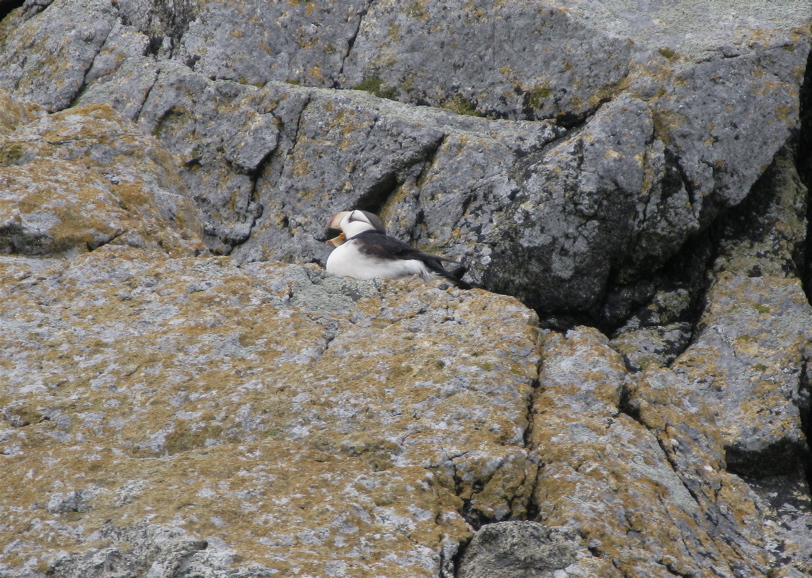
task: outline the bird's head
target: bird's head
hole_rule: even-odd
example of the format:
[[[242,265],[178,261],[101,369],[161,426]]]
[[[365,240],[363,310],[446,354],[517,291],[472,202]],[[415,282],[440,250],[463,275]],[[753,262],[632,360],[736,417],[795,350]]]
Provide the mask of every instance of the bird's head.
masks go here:
[[[328,244],[334,247],[338,246],[346,240],[366,231],[375,230],[385,234],[385,226],[380,218],[369,212],[361,210],[355,210],[340,212],[329,219],[327,223],[327,228],[342,231],[339,236],[327,241]]]

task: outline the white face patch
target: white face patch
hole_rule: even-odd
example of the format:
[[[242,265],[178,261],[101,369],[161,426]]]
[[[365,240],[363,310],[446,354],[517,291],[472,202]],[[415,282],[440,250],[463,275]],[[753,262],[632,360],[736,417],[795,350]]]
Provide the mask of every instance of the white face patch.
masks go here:
[[[366,231],[376,230],[375,226],[371,223],[362,211],[351,211],[342,219],[339,225],[340,229],[344,232],[347,239],[349,239],[357,235]]]

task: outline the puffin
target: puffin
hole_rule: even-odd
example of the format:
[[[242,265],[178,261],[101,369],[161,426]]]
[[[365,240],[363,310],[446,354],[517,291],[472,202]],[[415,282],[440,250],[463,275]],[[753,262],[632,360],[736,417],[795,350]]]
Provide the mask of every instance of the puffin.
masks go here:
[[[467,271],[463,266],[450,273],[443,267],[442,262],[460,264],[456,261],[421,251],[400,240],[386,234],[385,226],[379,217],[369,212],[361,210],[339,212],[327,221],[327,228],[340,231],[339,235],[327,241],[328,245],[334,247],[326,262],[326,270],[332,274],[359,279],[388,278],[396,279],[413,275],[419,275],[427,282],[439,279],[444,279],[463,289],[471,289],[470,285],[459,278]]]

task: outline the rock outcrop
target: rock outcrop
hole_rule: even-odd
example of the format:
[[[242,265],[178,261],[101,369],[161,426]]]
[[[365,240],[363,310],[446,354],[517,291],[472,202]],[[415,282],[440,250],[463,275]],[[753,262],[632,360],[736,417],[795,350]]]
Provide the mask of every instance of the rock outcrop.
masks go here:
[[[324,260],[325,252],[314,240],[331,209],[353,205],[381,212],[395,234],[468,260],[471,281],[487,289],[515,295],[529,306],[550,313],[581,313],[597,320],[606,294],[663,266],[694,235],[706,229],[721,210],[739,203],[798,125],[799,92],[809,47],[803,2],[789,5],[774,19],[755,3],[738,19],[707,21],[728,8],[714,3],[691,6],[691,22],[665,5],[651,8],[645,18],[624,18],[611,1],[597,11],[593,5],[509,2],[493,7],[357,2],[319,10],[311,3],[246,2],[238,11],[221,2],[173,8],[149,1],[59,0],[46,6],[30,3],[3,21],[0,86],[55,111],[76,103],[107,103],[155,134],[177,155],[178,166],[205,214],[208,246],[238,259]],[[380,97],[444,108],[467,116],[387,101]],[[376,99],[352,92],[316,88],[364,88]],[[81,18],[95,23],[91,28],[76,25]]]
[[[812,177],[812,78],[809,63],[812,12],[806,2],[764,3],[680,2],[390,2],[159,2],[151,0],[25,0],[0,25],[0,576],[306,576],[804,576],[812,573],[812,523],[809,366],[812,324],[808,186]],[[417,280],[353,281],[324,273],[326,217],[349,207],[375,211],[395,236],[466,263],[472,291]]]
[[[5,546],[9,565],[52,564],[65,575],[92,575],[92,568],[125,570],[133,555],[120,552],[135,523],[149,520],[149,527],[139,531],[140,565],[174,575],[162,558],[156,526],[180,528],[247,562],[290,574],[327,575],[331,572],[437,575],[470,532],[464,519],[504,519],[527,510],[537,463],[524,444],[528,406],[538,360],[534,314],[511,298],[427,287],[418,280],[389,284],[340,280],[314,268],[266,263],[240,266],[228,259],[167,258],[133,249],[107,245],[88,254],[34,271],[21,256],[5,263],[10,283],[4,286],[3,345],[9,363],[3,367],[4,454],[3,505],[16,512],[4,517],[4,530],[15,539]],[[197,564],[199,544],[182,555]],[[58,542],[60,552],[49,551],[48,542]],[[42,361],[38,371],[30,365],[33,357]],[[36,528],[24,511],[36,513]]]

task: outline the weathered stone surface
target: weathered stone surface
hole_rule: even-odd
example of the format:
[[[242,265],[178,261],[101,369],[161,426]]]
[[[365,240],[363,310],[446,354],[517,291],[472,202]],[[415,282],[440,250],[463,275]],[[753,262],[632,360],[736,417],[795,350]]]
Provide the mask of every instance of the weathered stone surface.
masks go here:
[[[132,59],[137,61],[148,52],[150,41],[148,37],[125,25],[120,19],[115,21],[106,41],[99,50],[85,76],[84,81],[88,86],[115,72],[122,66]]]
[[[350,3],[339,7],[243,1],[238,8],[218,2],[170,8],[160,3],[131,1],[104,8],[97,21],[106,23],[88,46],[65,34],[60,49],[83,56],[84,80],[56,103],[56,93],[39,88],[58,72],[18,66],[1,85],[54,109],[74,101],[109,104],[157,134],[171,151],[206,217],[206,243],[216,252],[247,260],[324,261],[325,252],[316,239],[323,217],[353,206],[381,212],[393,232],[422,246],[467,260],[471,282],[513,296],[544,312],[599,316],[602,299],[615,283],[631,283],[663,266],[691,236],[709,227],[719,211],[739,203],[798,125],[798,95],[810,42],[802,26],[810,18],[796,3],[781,7],[780,18],[751,2],[734,18],[718,2],[690,3],[677,11],[668,3],[646,3],[644,17],[630,18],[630,4],[607,2],[600,5],[511,2],[467,12],[471,7]],[[395,106],[360,97],[273,83],[280,80],[313,86],[350,88],[360,84],[368,92],[470,112],[467,107],[507,118],[559,118],[561,126],[454,120],[423,107]],[[0,58],[17,64],[33,31],[73,25],[62,16],[69,2],[64,0],[34,15],[24,10],[9,18]],[[482,43],[484,29],[504,41]],[[544,56],[532,59],[514,45]]]
[[[26,100],[34,100],[52,112],[68,107],[84,85],[86,72],[91,66],[113,27],[116,11],[108,0],[54,0],[44,12],[23,8],[14,12],[0,24],[0,89],[5,89]]]
[[[323,244],[313,245],[323,238],[323,224],[329,213],[323,217],[309,208],[320,191],[327,191],[330,207],[363,206],[390,214],[387,231],[402,238],[416,237],[415,242],[425,248],[442,251],[447,256],[474,263],[470,251],[499,218],[517,190],[508,172],[522,146],[544,146],[561,133],[547,123],[495,123],[461,117],[446,112],[416,108],[374,99],[363,93],[329,94],[324,91],[311,91],[311,99],[300,118],[294,147],[286,157],[279,178],[267,173],[257,182],[261,200],[268,210],[257,224],[251,240],[234,252],[237,259],[288,258],[291,253],[298,259],[327,256]],[[483,181],[487,182],[471,205],[460,204],[456,193],[465,194]],[[275,195],[279,189],[298,192],[290,197]],[[280,215],[287,217],[287,231],[279,228]]]
[[[208,2],[203,5],[183,36],[181,58],[196,59],[194,69],[210,76],[249,84],[262,85],[269,81],[282,81],[310,86],[333,87],[338,81],[344,65],[344,61],[355,40],[362,17],[372,3],[368,0],[353,0],[336,3],[286,2],[275,3],[242,1],[237,4],[230,2]]]
[[[208,217],[209,245],[224,253],[239,242],[232,254],[239,260],[280,259],[302,261],[326,259],[327,251],[323,244],[324,223],[337,207],[363,206],[376,211],[385,206],[391,216],[390,230],[405,238],[422,229],[429,238],[417,240],[433,247],[453,246],[446,254],[470,260],[467,249],[476,245],[519,191],[508,171],[525,148],[541,148],[563,133],[548,123],[493,122],[383,101],[360,92],[337,93],[270,83],[263,90],[204,78],[177,64],[144,62],[138,66],[124,67],[118,76],[89,88],[79,102],[109,102],[162,139],[177,155],[178,166]],[[464,207],[457,196],[476,188],[477,199]],[[331,200],[322,207],[312,204],[324,194]],[[448,214],[460,225],[454,228],[440,218]],[[481,250],[487,259],[490,251],[485,244]],[[421,210],[421,204],[431,204],[431,211]],[[387,199],[397,189],[396,198]]]
[[[80,102],[112,102],[117,109],[139,123],[145,130],[157,136],[174,154],[175,161],[195,199],[207,218],[205,232],[209,246],[218,253],[229,253],[234,245],[245,242],[248,238],[255,220],[263,211],[255,189],[256,174],[262,162],[278,148],[283,131],[290,130],[285,124],[299,115],[304,105],[303,99],[267,91],[262,92],[230,82],[213,82],[173,61],[158,63],[144,57],[125,67],[120,74],[94,86],[81,97]]]
[[[801,467],[795,472],[788,475],[746,480],[754,492],[762,499],[761,507],[765,513],[765,528],[766,546],[776,561],[776,576],[807,577],[812,571],[812,502],[810,498],[809,483]]]
[[[809,415],[809,394],[806,375],[810,320],[809,304],[797,278],[801,271],[805,249],[807,191],[798,178],[789,155],[782,151],[761,178],[746,201],[725,216],[717,230],[716,259],[707,265],[713,276],[690,347],[670,366],[681,378],[672,382],[681,389],[687,413],[703,408],[706,435],[717,436],[727,470],[743,474],[761,518],[764,548],[770,554],[773,571],[782,576],[800,576],[810,573],[807,538],[812,522],[809,506],[810,495],[802,464],[807,463],[809,450],[805,422]],[[657,294],[650,304],[633,315],[612,342],[633,368],[662,366],[671,361],[659,351],[649,352],[648,345],[669,334],[673,321],[684,317],[691,300],[684,291]],[[630,396],[630,408],[648,407],[637,398],[642,389]],[[640,418],[651,428],[654,424],[643,410]],[[672,422],[685,421],[683,414]],[[641,382],[651,381],[644,373]]]
[[[798,578],[812,574],[812,559],[809,554],[812,550],[812,503],[808,481],[801,467],[798,471],[785,475],[764,477],[756,479],[745,478],[752,490],[760,499],[760,507],[764,513],[765,546],[776,561],[774,575]]]
[[[0,24],[0,123],[0,556],[3,576],[190,576],[326,575],[444,576],[807,576],[812,518],[809,482],[811,312],[799,278],[809,274],[807,203],[810,149],[809,7],[806,0],[725,2],[547,1],[485,3],[291,2],[28,0]],[[412,282],[357,282],[329,277],[312,264],[326,259],[323,224],[328,215],[353,207],[379,212],[394,236],[465,262],[475,285],[513,295],[543,314],[543,327],[599,326],[546,334],[539,356],[537,316],[510,298]]]
[[[720,234],[719,254],[714,263],[714,272],[728,271],[753,277],[767,276],[799,278],[802,274],[806,248],[808,190],[799,177],[789,150],[782,150],[776,156],[769,168],[754,186],[746,201],[730,213],[722,223]]]
[[[0,90],[0,136],[4,136],[12,132],[20,126],[31,122],[45,113],[40,107],[30,102],[20,102],[14,99],[6,92]]]
[[[476,113],[498,118],[553,118],[558,114],[583,115],[617,91],[617,86],[627,73],[633,44],[625,38],[590,27],[565,8],[551,3],[514,0],[497,4],[486,2],[403,3],[392,1],[374,2],[365,18],[344,69],[347,86],[378,84],[392,97],[408,102],[423,102],[461,112]]]
[[[735,211],[722,228],[718,256],[714,264],[715,278],[693,343],[673,367],[695,385],[697,394],[716,404],[716,419],[724,432],[728,466],[735,471],[765,475],[783,474],[794,471],[796,458],[808,451],[801,420],[801,408],[808,404],[801,384],[812,321],[812,311],[799,279],[806,232],[806,188],[800,182],[787,154],[783,152],[761,180],[746,204]]]
[[[693,343],[673,366],[709,401],[715,401],[715,418],[724,433],[728,465],[732,470],[744,473],[755,472],[764,475],[783,473],[806,449],[806,440],[802,430],[799,403],[805,344],[809,341],[812,324],[812,310],[798,280],[769,277],[748,277],[725,272],[719,275],[708,297],[709,305],[701,321],[701,331]]]
[[[155,576],[188,576],[194,573],[200,576],[216,576],[216,571],[223,573],[228,572],[233,553],[227,551],[214,553],[218,549],[205,541],[192,539],[176,528],[152,526],[143,523],[124,529],[107,524],[97,533],[97,537],[110,543],[109,547],[90,551],[83,555],[64,556],[56,563],[54,571],[60,575],[99,577],[124,577],[134,573]],[[245,572],[237,572],[236,576],[245,576]],[[210,564],[214,559],[220,564]],[[255,575],[262,575],[261,570]]]
[[[724,472],[724,453],[715,438],[712,421],[705,425],[706,409],[695,418],[689,413],[674,423],[668,411],[680,416],[680,390],[670,373],[647,375],[635,383],[626,373],[622,360],[596,331],[581,331],[552,335],[544,347],[539,389],[534,397],[530,443],[538,449],[542,465],[533,500],[546,527],[573,526],[592,555],[577,560],[567,571],[579,576],[616,575],[651,576],[668,572],[685,575],[712,571],[723,576],[763,574],[769,564],[758,529],[759,513],[744,482]],[[641,423],[620,410],[627,390],[631,390],[632,407],[641,414]],[[658,392],[647,396],[659,404],[637,402],[648,391]],[[672,447],[678,458],[667,453]]]
[[[143,521],[180,528],[199,539],[220,540],[239,555],[242,566],[250,562],[288,574],[294,570],[324,575],[337,568],[348,574],[437,576],[445,540],[454,545],[471,532],[461,514],[477,520],[497,520],[526,511],[537,463],[522,444],[531,385],[536,376],[535,315],[514,300],[476,291],[445,291],[408,280],[396,283],[358,282],[330,277],[318,269],[258,263],[241,267],[227,259],[169,259],[132,248],[107,245],[87,254],[25,275],[27,260],[19,258],[4,261],[2,407],[7,426],[3,431],[3,559],[6,568],[60,564],[72,568],[120,547],[104,528],[106,522],[123,529]],[[46,544],[57,539],[61,549],[78,552],[68,563]]]
[[[634,272],[659,263],[674,254],[673,248],[694,233],[705,229],[721,210],[739,203],[789,137],[794,127],[799,90],[785,80],[800,73],[799,62],[785,58],[784,54],[795,54],[784,49],[781,38],[763,52],[748,52],[731,59],[718,54],[711,59],[689,64],[662,57],[650,59],[645,68],[650,77],[641,76],[633,89],[647,101],[654,127],[652,144],[645,152],[645,178],[642,190],[647,193],[640,201],[634,241],[640,247],[630,254],[631,262],[621,274]],[[751,129],[760,134],[759,139],[741,142],[741,134],[749,134]],[[774,80],[763,85],[750,79],[768,77]],[[730,110],[721,103],[736,99],[737,106]],[[743,122],[755,122],[760,126],[741,126]],[[737,97],[727,93],[728,89],[736,90]],[[715,82],[720,78],[727,79],[725,83]],[[770,96],[765,98],[764,91],[771,91]]]
[[[548,530],[541,524],[533,522],[503,522],[485,526],[474,535],[461,560],[457,576],[461,578],[513,578],[524,577],[553,578],[555,570],[563,569],[574,562],[580,545],[579,540],[573,531],[567,528],[555,528]]]
[[[749,276],[798,277],[802,274],[805,251],[807,191],[797,174],[789,151],[784,150],[779,153],[763,176],[758,180],[748,198],[720,220],[715,234],[714,258],[694,256],[691,262],[675,267],[661,289],[653,291],[646,284],[638,287],[643,298],[648,295],[649,302],[635,311],[622,308],[624,302],[639,301],[634,284],[612,296],[605,309],[605,319],[610,325],[616,319],[625,317],[625,323],[616,330],[612,345],[624,355],[633,368],[645,368],[655,364],[662,366],[670,363],[685,349],[693,331],[692,320],[702,306],[708,278],[697,279],[697,272],[707,268],[716,274],[725,271]]]
[[[35,255],[73,254],[94,249],[106,243],[159,248],[178,256],[204,252],[205,248],[199,236],[202,231],[200,216],[169,156],[157,142],[104,105],[72,109],[23,124],[28,118],[23,118],[16,130],[0,137],[0,252]]]
[[[692,385],[670,372],[661,371],[646,375],[631,393],[628,408],[639,413],[640,420],[654,431],[672,463],[690,492],[719,528],[728,533],[736,527],[752,543],[762,543],[763,553],[770,558],[770,572],[780,576],[800,577],[808,574],[811,570],[808,546],[809,531],[812,527],[809,489],[797,462],[793,466],[800,469],[783,475],[742,479],[748,485],[744,487],[737,481],[721,488],[714,464],[724,464],[724,435],[716,430],[712,415],[715,404],[698,401]],[[711,466],[703,465],[703,456],[712,457]],[[750,573],[739,566],[737,575]],[[747,516],[751,521],[744,525],[740,522]],[[729,480],[739,480],[734,476],[725,476]],[[753,509],[758,513],[754,520]]]
[[[688,345],[692,332],[691,324],[684,322],[678,322],[628,330],[623,332],[611,341],[611,346],[623,355],[626,362],[630,367],[636,370],[646,369],[650,367],[665,367],[675,360],[678,356]]]

